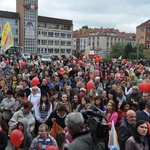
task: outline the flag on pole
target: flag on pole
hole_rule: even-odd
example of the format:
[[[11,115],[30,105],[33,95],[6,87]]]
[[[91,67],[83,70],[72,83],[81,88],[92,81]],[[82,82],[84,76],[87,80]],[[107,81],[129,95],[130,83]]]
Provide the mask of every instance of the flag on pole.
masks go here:
[[[108,146],[110,150],[120,150],[118,139],[117,133],[115,128],[114,121],[112,121],[112,124],[111,129],[109,133],[109,137]]]
[[[117,59],[121,60],[122,59],[122,55]]]
[[[14,40],[11,29],[10,24],[11,23],[7,22],[4,27],[2,33],[2,38],[1,43],[3,52],[6,53],[4,52],[10,48],[10,47],[14,46]]]

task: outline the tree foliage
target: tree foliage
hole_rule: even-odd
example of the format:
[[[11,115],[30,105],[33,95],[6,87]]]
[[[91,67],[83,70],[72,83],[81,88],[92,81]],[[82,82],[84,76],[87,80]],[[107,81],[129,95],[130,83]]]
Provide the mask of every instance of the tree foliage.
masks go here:
[[[111,49],[112,49],[110,53],[110,56],[113,57],[117,58],[121,56],[122,54],[123,56],[124,50],[124,46],[122,44],[118,43],[117,43],[113,45],[112,45]]]
[[[86,25],[81,27],[83,28],[81,29],[88,29],[90,28]]]
[[[117,58],[121,56],[123,57],[121,58],[128,59],[137,59],[137,53],[138,51],[138,56],[139,60],[141,58],[143,58],[143,51],[144,47],[141,45],[137,45],[134,47],[133,48],[131,44],[123,45],[119,43],[112,45],[111,49],[113,50],[110,52],[110,56],[113,57]]]

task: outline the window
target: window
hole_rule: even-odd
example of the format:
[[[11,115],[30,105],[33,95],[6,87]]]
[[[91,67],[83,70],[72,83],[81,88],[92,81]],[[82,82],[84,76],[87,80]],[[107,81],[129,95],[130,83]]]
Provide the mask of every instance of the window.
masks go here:
[[[141,32],[144,32],[144,28],[141,28]]]
[[[47,40],[43,40],[41,41],[42,45],[47,45]]]
[[[146,47],[149,48],[150,48],[150,44],[147,44]]]
[[[71,46],[71,41],[67,41],[67,46]]]
[[[59,29],[59,25],[53,24],[49,24],[49,28],[54,29]]]
[[[42,36],[48,37],[47,36],[47,32],[42,31]]]
[[[48,43],[48,45],[53,45],[53,40],[49,40]]]
[[[61,38],[65,38],[66,34],[65,33],[61,33]]]
[[[46,28],[46,23],[38,23],[38,27],[42,28]]]
[[[67,38],[71,38],[71,34],[69,32],[67,35]]]
[[[61,54],[64,54],[65,53],[65,49],[61,49]]]
[[[55,40],[55,45],[59,46],[57,45],[59,45],[59,40]]]
[[[66,53],[69,54],[71,54],[71,49],[66,49]]]
[[[40,45],[40,40],[38,40],[38,45]]]
[[[13,29],[11,29],[12,31],[13,36],[14,35],[18,35],[18,29],[11,28]]]
[[[61,41],[61,45],[64,46],[65,46],[65,41]]]
[[[147,37],[147,41],[150,41],[150,37]]]
[[[59,37],[60,33],[55,33],[55,37]]]
[[[48,53],[49,53],[53,54],[53,49],[51,47],[49,50],[48,48]]]
[[[64,30],[71,30],[71,27],[69,26],[62,26],[61,29]]]
[[[147,28],[147,32],[150,32],[150,28]]]
[[[55,53],[58,54],[59,53],[59,49],[54,49]]]
[[[48,35],[50,37],[54,37],[54,33],[53,32],[49,32]]]
[[[140,36],[141,41],[143,38],[144,40],[144,36]]]

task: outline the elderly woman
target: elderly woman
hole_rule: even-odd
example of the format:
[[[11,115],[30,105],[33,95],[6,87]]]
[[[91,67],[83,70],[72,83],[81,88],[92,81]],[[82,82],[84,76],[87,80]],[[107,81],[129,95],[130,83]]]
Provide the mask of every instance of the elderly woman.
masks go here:
[[[12,129],[16,128],[17,124],[22,118],[26,118],[29,126],[28,130],[29,128],[30,133],[33,133],[35,126],[35,119],[31,112],[33,105],[30,101],[26,102],[25,102],[23,106],[23,109],[20,110],[14,113],[14,114],[10,120],[8,124],[9,126],[9,134],[11,133]]]

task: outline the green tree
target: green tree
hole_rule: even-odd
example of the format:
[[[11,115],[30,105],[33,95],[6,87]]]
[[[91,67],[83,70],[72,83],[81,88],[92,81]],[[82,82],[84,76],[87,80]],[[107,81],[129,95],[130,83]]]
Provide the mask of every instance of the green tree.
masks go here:
[[[122,44],[118,43],[117,43],[113,45],[112,44],[110,55],[112,57],[118,58],[119,57],[122,55],[123,57],[124,53],[124,46]]]
[[[86,25],[81,27],[83,28],[81,29],[88,29],[90,28]]]
[[[125,55],[124,54],[125,58],[128,58],[129,54],[133,52],[133,48],[131,44],[128,43],[125,47],[124,51]]]

